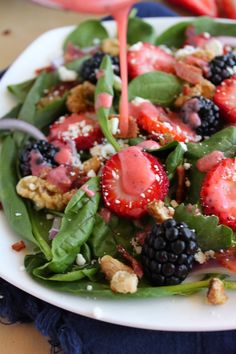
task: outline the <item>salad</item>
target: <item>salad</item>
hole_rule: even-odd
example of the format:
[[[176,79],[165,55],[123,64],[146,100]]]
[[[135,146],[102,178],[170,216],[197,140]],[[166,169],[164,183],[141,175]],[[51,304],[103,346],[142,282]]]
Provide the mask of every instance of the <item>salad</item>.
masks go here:
[[[185,21],[171,27],[158,37],[151,25],[132,15],[129,20],[127,55],[129,80],[129,128],[124,137],[120,129],[119,104],[121,89],[118,39],[109,37],[105,28],[99,21],[90,20],[83,23],[67,36],[63,48],[63,57],[57,58],[46,67],[38,68],[33,79],[8,86],[8,91],[20,101],[0,122],[2,146],[0,160],[0,201],[9,223],[19,236],[19,241],[11,247],[18,252],[33,243],[33,249],[25,258],[25,270],[37,281],[53,289],[89,296],[114,297],[156,297],[174,295],[188,295],[206,288],[209,303],[222,305],[227,299],[226,289],[236,289],[236,283],[232,276],[236,271],[235,231],[236,227],[235,189],[236,113],[235,109],[236,89],[236,24],[217,22],[208,18],[199,18],[191,22]],[[194,273],[198,276],[197,281],[193,280]]]

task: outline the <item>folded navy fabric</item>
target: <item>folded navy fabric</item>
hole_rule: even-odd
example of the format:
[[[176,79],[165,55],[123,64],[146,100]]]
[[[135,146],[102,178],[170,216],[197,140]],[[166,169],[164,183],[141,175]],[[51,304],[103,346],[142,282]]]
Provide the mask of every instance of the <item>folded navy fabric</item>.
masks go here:
[[[17,321],[26,322],[34,321],[36,327],[42,334],[51,338],[51,343],[54,348],[60,347],[65,354],[223,354],[236,354],[236,331],[201,333],[186,333],[168,332],[144,330],[115,325],[87,318],[73,314],[48,304],[16,288],[5,281],[0,279],[0,316],[8,321],[13,323]],[[144,17],[176,16],[177,15],[161,4],[151,3],[141,3],[136,6],[139,16]],[[3,354],[2,348],[0,351]]]

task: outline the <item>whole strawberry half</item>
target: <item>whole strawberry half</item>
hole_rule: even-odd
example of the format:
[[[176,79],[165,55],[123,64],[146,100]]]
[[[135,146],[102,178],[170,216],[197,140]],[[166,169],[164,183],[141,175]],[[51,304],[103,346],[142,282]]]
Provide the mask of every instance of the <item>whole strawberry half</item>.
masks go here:
[[[102,133],[100,128],[98,122],[91,118],[91,113],[83,113],[81,114],[73,114],[67,117],[63,117],[50,126],[50,130],[48,138],[49,141],[53,141],[57,140],[65,142],[74,141],[78,150],[85,150],[91,148],[95,142],[100,142],[102,138]]]
[[[206,215],[215,215],[219,217],[220,223],[230,226],[233,230],[236,230],[236,202],[235,204],[236,196],[236,158],[226,158],[218,163],[218,164],[207,173],[203,182],[200,193],[201,204]]]
[[[128,72],[130,77],[133,78],[140,75],[157,70],[172,73],[174,72],[174,67],[175,59],[173,56],[162,49],[149,43],[145,43],[139,42],[130,48],[128,52]]]
[[[143,152],[142,148],[133,146],[123,150],[120,152],[112,156],[110,160],[108,160],[102,171],[102,192],[105,203],[108,208],[115,213],[124,217],[139,218],[146,213],[147,204],[155,200],[163,200],[168,191],[169,181],[166,173],[162,165],[155,157],[148,153]]]
[[[236,121],[236,75],[234,75],[228,79],[225,80],[218,86],[213,99],[216,104],[220,109],[220,111],[225,120],[235,123]]]
[[[218,10],[217,5],[215,0],[168,0],[168,2],[175,5],[179,7],[183,7],[195,14],[198,15],[217,17],[218,15]],[[227,0],[230,1],[232,0]]]

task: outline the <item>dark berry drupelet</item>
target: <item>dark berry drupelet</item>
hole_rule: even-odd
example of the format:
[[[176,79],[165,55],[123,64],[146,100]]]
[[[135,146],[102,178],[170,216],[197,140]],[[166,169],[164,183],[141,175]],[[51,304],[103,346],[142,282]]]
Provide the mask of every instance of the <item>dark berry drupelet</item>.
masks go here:
[[[198,249],[197,245],[195,232],[189,228],[184,222],[178,222],[173,219],[169,219],[160,224],[156,224],[145,240],[142,250],[141,257],[144,273],[153,285],[161,286],[166,285],[175,285],[181,283],[186,278],[190,271],[191,271],[194,259],[194,255]]]
[[[103,59],[106,54],[102,52],[97,52],[90,58],[86,60],[83,64],[80,72],[81,76],[84,81],[89,81],[94,84],[97,82],[96,72],[99,68]],[[114,72],[116,75],[120,75],[119,58],[115,56],[110,56],[112,63]]]
[[[218,56],[217,56],[209,62],[209,68],[208,72],[206,76],[208,80],[212,82],[213,84],[218,85],[224,80],[228,78],[234,74],[233,70],[232,70],[235,65],[236,67],[236,55],[231,52],[228,53],[224,55]]]
[[[182,118],[184,123],[188,124],[196,131],[197,135],[204,137],[209,136],[217,132],[221,128],[220,123],[220,118],[219,107],[212,101],[202,96],[195,96],[190,99],[182,106],[181,113]]]
[[[21,173],[23,177],[24,176],[31,175],[30,158],[30,152],[34,150],[35,151],[40,153],[41,154],[41,158],[39,158],[39,164],[43,163],[44,162],[48,163],[50,166],[54,167],[58,166],[58,165],[54,159],[54,158],[56,154],[59,150],[59,148],[51,144],[44,140],[39,140],[35,142],[29,142],[23,149],[20,154],[19,158],[20,164],[19,163]]]

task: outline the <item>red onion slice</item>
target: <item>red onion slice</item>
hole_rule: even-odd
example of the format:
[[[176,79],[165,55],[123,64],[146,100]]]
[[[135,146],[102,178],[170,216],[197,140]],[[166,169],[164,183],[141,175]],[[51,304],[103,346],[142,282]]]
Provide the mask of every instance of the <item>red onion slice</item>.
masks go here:
[[[49,231],[49,240],[53,240],[56,236],[58,233],[60,229],[61,223],[61,218],[59,217],[55,217],[53,221],[51,229]]]
[[[0,130],[20,131],[21,131],[28,134],[38,140],[46,140],[46,136],[37,128],[31,124],[26,122],[25,121],[13,118],[3,118],[5,119],[0,119]]]

